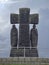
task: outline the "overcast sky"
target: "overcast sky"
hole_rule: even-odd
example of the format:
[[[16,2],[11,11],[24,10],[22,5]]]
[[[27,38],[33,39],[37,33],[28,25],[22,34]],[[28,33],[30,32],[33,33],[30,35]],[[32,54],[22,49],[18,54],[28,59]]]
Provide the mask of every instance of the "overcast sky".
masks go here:
[[[4,56],[7,57],[8,56],[9,57],[10,51],[9,50],[7,51],[7,49],[9,49],[10,46],[10,30],[11,30],[11,24],[10,24],[10,13],[19,13],[19,8],[21,8],[21,7],[27,7],[30,8],[30,12],[32,15],[33,13],[38,13],[39,14],[39,24],[37,25],[37,28],[38,28],[38,37],[40,38],[38,39],[38,48],[40,48],[40,50],[38,50],[40,54],[38,55],[42,57],[44,56],[44,57],[49,57],[48,55],[49,55],[49,53],[48,53],[49,49],[46,49],[45,52],[43,52],[44,51],[43,48],[49,48],[49,0],[0,0],[0,49],[6,49],[4,52],[1,53],[1,50],[0,50],[0,56],[2,56],[2,57]],[[17,28],[18,28],[18,25],[17,25]],[[41,51],[41,49],[43,50]],[[7,52],[8,52],[8,53]],[[3,53],[3,54],[2,54]]]

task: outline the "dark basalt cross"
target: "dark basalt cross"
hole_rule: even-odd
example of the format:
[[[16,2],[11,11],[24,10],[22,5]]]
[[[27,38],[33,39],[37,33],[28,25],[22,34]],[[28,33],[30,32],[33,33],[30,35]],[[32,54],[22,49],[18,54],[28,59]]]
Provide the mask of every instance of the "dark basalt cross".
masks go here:
[[[19,14],[12,14],[10,15],[10,23],[13,24],[12,29],[11,29],[11,45],[12,45],[12,47],[17,47],[18,44],[19,44],[19,47],[29,47],[30,48],[30,44],[31,44],[31,47],[37,47],[37,42],[38,42],[38,33],[36,27],[35,27],[39,23],[39,15],[37,13],[36,14],[30,14],[30,8],[21,8],[19,9]],[[19,43],[18,43],[18,30],[16,29],[15,24],[19,24]],[[31,31],[29,30],[30,29],[29,27],[29,24],[33,24],[33,28],[31,29]],[[30,31],[30,32],[29,32]],[[30,42],[31,41],[31,42]]]
[[[34,25],[38,24],[39,21],[37,20],[39,20],[38,17],[40,15],[36,14],[30,14],[30,8],[20,8],[19,10],[19,14],[11,14],[10,18],[11,17],[10,19],[11,21],[10,20],[11,24],[20,24],[19,27],[19,46],[31,47],[30,46],[30,41],[29,36],[30,38],[29,33],[29,24],[36,24]]]

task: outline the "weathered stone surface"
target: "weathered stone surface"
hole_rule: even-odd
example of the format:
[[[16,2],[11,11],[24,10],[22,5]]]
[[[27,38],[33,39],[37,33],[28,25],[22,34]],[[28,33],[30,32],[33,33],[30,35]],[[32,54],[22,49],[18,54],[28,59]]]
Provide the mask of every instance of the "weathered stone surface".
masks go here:
[[[30,34],[31,46],[33,47],[37,47],[38,39],[38,32],[36,28],[37,27],[34,27],[36,25],[33,25],[33,28],[31,30]]]
[[[34,14],[30,14],[30,8],[20,8],[19,11],[20,14],[14,14],[14,13],[10,15],[10,23],[13,24],[19,24],[17,23],[24,24],[38,24],[39,22],[39,14],[38,13]]]
[[[11,24],[13,24],[19,23],[19,43],[16,42],[18,42],[18,31],[16,27],[15,26],[14,24],[13,26],[11,30],[11,46],[13,47],[17,47],[17,43],[18,45],[19,46],[17,50],[17,48],[15,49],[16,48],[13,49],[12,47],[10,56],[13,57],[22,57],[26,56],[27,57],[38,57],[38,53],[37,49],[32,50],[34,49],[30,49],[30,39],[31,41],[31,46],[33,47],[37,47],[38,37],[38,32],[36,28],[32,28],[30,34],[29,33],[29,25],[30,23],[36,25],[34,24],[38,24],[38,14],[31,14],[30,16],[30,8],[20,8],[19,11],[19,15],[17,14],[11,14]],[[24,53],[24,49],[22,49],[20,48],[19,50],[19,47],[25,47],[25,56]],[[26,47],[29,47],[29,49],[26,49]],[[35,52],[35,53],[34,54],[34,52]]]
[[[29,36],[29,25],[27,24],[28,25],[24,25],[20,24],[19,29],[19,46],[24,47],[30,47],[30,43]]]
[[[32,49],[28,48],[25,48],[25,51],[24,48],[20,48],[16,49],[18,48],[13,48],[12,47],[10,56],[13,57],[38,57],[38,52],[37,48],[30,48]]]
[[[30,9],[28,8],[20,8],[19,11],[20,15],[19,13],[20,20],[20,24],[28,24],[29,22],[29,17]]]
[[[15,24],[18,23],[18,17],[19,19],[18,14],[11,14],[10,17],[10,22],[11,24]]]
[[[28,47],[30,46],[29,42],[30,44],[29,39],[29,23],[28,25],[29,21],[29,17],[30,9],[28,8],[20,8],[19,10],[20,16],[20,20],[19,33],[19,46]]]
[[[22,48],[16,49],[18,48],[13,48],[12,47],[10,56],[13,57],[24,57],[24,49]]]
[[[18,31],[16,27],[14,26],[16,25],[13,25],[11,31],[11,46],[13,47],[17,47],[18,37]]]
[[[31,14],[29,19],[30,21],[29,20],[30,24],[38,24],[39,22],[39,14]]]
[[[38,52],[37,48],[33,48],[29,49],[28,47],[28,49],[26,48],[25,52],[25,56],[28,57],[38,57]]]

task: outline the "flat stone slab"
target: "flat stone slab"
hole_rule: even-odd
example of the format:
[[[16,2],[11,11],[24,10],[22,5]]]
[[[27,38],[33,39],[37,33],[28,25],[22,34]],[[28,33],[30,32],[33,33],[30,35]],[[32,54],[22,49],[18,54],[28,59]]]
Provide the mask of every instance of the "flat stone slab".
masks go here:
[[[37,48],[30,48],[32,49],[28,48],[24,48],[26,49],[22,48],[17,48],[19,49],[15,48],[12,48],[11,50],[10,57],[38,57],[38,52]]]

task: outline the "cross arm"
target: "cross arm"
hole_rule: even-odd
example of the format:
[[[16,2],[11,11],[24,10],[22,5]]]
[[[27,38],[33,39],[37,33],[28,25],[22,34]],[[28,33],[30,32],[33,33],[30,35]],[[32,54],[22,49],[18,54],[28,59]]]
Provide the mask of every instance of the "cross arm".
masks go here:
[[[29,17],[29,24],[38,24],[39,22],[39,14],[30,14]],[[13,24],[20,24],[20,18],[19,14],[11,14],[10,17],[10,23]],[[27,23],[26,22],[26,24],[27,24]]]
[[[13,24],[17,24],[18,22],[18,14],[10,14],[10,23]]]
[[[29,21],[30,24],[38,24],[39,22],[39,14],[30,14]]]

